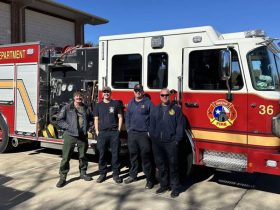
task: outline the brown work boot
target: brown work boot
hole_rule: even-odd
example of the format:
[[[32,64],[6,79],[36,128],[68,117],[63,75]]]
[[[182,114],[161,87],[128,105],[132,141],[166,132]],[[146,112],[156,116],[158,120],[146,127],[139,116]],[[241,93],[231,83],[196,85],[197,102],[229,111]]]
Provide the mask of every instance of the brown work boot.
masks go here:
[[[80,177],[82,179],[86,181],[91,181],[92,179],[90,176],[85,173],[87,172],[81,172]]]

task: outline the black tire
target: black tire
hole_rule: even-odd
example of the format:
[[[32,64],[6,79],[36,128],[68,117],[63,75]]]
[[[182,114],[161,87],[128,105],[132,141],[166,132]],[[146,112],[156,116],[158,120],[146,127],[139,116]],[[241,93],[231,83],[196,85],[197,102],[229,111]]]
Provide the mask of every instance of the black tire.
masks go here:
[[[5,121],[1,115],[0,116],[0,132],[2,132],[2,140],[0,136],[0,153],[4,153],[10,151],[12,147],[11,142],[9,138],[8,131],[8,127]],[[0,135],[1,137],[1,133]]]
[[[193,171],[194,166],[193,163],[193,155],[191,147],[187,139],[183,141],[181,141],[179,145],[179,168],[180,178],[181,182],[183,182],[190,177]]]
[[[188,152],[190,153],[187,153],[187,163],[186,172],[185,174],[186,178],[190,177],[192,175],[194,167],[193,162],[193,156],[192,152]]]

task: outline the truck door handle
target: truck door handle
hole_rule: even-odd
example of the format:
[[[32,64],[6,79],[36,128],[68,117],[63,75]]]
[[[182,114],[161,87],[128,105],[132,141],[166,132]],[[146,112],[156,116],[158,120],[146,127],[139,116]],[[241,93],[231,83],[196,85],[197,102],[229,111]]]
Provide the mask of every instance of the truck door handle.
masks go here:
[[[198,108],[199,106],[200,105],[196,102],[186,102],[185,105],[186,107],[193,108]]]

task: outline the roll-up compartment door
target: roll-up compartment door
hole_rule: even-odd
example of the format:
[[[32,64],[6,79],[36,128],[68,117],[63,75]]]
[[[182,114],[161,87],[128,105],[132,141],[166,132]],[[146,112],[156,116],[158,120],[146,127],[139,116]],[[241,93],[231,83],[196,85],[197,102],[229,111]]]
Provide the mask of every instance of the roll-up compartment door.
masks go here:
[[[0,44],[7,44],[11,43],[11,9],[10,4],[8,4],[0,2],[0,38]]]
[[[17,79],[17,83],[16,85],[17,89],[16,96],[16,111],[15,130],[19,132],[23,132],[36,133],[37,111],[38,90],[37,86],[38,70],[38,64],[22,64],[16,66]]]
[[[2,103],[6,103],[11,104],[14,100],[14,65],[0,65],[0,102]]]
[[[48,45],[52,45],[60,47],[63,47],[67,45],[75,45],[75,26],[74,22],[60,18],[49,15],[44,14],[27,9],[25,12],[25,21],[26,41],[29,42],[40,41],[44,44]]]

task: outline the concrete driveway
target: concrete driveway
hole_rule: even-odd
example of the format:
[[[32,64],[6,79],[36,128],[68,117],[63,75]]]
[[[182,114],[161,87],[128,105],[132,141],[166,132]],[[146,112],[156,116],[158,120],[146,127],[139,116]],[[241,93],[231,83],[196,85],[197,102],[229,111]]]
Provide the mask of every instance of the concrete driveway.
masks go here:
[[[141,173],[138,181],[129,185],[121,184],[115,184],[109,172],[109,179],[100,184],[96,183],[98,172],[98,166],[96,157],[89,156],[90,161],[88,172],[95,179],[89,183],[79,179],[78,166],[78,162],[75,157],[71,162],[71,170],[68,177],[67,185],[63,188],[59,189],[55,187],[58,177],[58,169],[61,157],[60,156],[61,152],[47,149],[40,149],[38,150],[31,150],[19,151],[15,153],[0,154],[0,209],[75,209],[130,210],[169,210],[173,209],[208,210],[212,209],[233,210],[249,210],[253,209],[266,210],[278,210],[280,205],[280,177],[261,174],[253,174],[231,173],[216,171],[209,169],[197,170],[193,177],[184,183],[182,188],[182,192],[179,197],[174,199],[170,198],[170,192],[160,195],[154,194],[158,186],[151,190],[144,189],[145,181]],[[128,168],[123,166],[121,176],[127,177]]]

